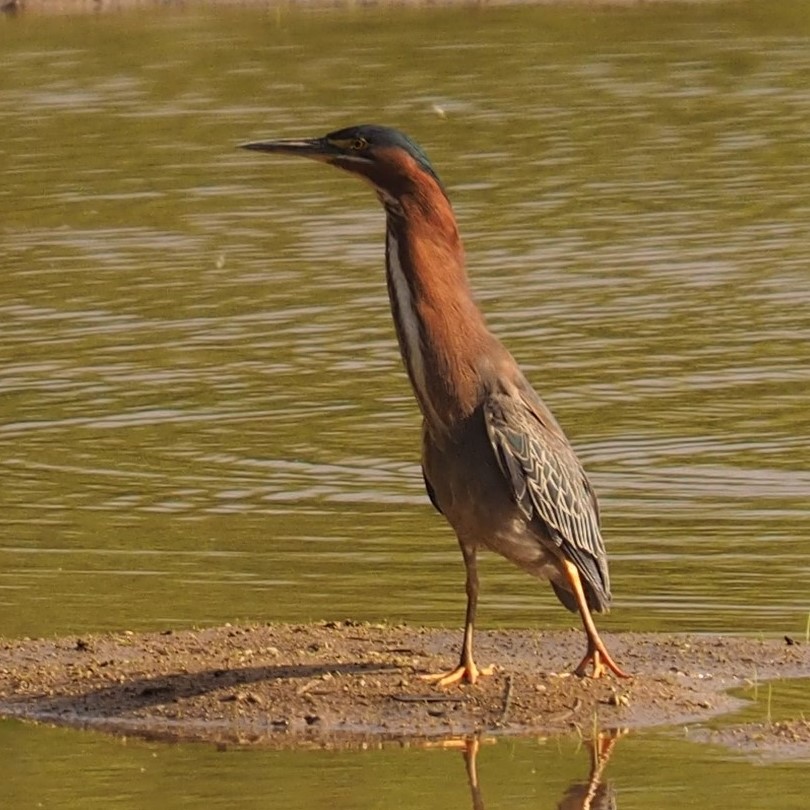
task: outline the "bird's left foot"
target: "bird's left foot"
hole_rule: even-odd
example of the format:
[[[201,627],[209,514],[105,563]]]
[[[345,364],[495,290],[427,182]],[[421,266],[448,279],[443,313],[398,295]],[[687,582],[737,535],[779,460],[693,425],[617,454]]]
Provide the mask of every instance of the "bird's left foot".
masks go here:
[[[605,649],[600,650],[589,644],[589,648],[581,662],[574,671],[574,674],[580,677],[584,677],[588,674],[587,670],[589,665],[592,665],[590,676],[595,679],[603,677],[609,670],[614,673],[617,677],[624,678],[632,677],[624,671],[615,663]]]
[[[421,675],[419,677],[424,680],[433,683],[437,686],[442,687],[464,682],[474,685],[480,676],[488,676],[493,674],[495,670],[494,665],[479,669],[475,663],[471,661],[468,663],[460,663],[458,667],[451,671],[444,673],[437,673]]]

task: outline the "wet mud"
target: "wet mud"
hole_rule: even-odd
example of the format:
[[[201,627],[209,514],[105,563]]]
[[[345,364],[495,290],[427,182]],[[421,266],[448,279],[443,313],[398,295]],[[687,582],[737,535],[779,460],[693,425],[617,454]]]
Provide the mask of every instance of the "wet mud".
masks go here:
[[[478,632],[476,656],[480,665],[496,664],[494,673],[475,684],[438,688],[419,676],[452,668],[457,661],[461,632],[456,631],[342,621],[303,625],[255,625],[137,634],[131,632],[57,639],[0,641],[0,715],[152,739],[279,747],[371,746],[389,741],[432,741],[476,735],[549,735],[568,732],[698,723],[738,708],[743,702],[726,691],[759,680],[810,676],[810,647],[794,642],[703,635],[605,634],[606,642],[616,658],[634,676],[629,679],[581,679],[567,673],[583,654],[583,633],[574,630],[543,633],[513,630]],[[720,731],[699,730],[704,738],[789,756],[810,757],[810,724],[802,717],[797,720],[723,727]]]

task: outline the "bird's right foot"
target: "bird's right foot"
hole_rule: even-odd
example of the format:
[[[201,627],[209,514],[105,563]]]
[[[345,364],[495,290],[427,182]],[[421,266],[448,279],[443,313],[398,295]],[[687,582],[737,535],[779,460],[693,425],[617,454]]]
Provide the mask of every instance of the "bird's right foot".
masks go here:
[[[631,676],[620,668],[613,660],[603,645],[593,645],[589,643],[588,649],[583,659],[574,671],[574,674],[580,677],[584,677],[588,675],[587,671],[588,665],[593,666],[589,677],[596,679],[603,677],[609,670],[615,674],[618,678],[630,678]]]

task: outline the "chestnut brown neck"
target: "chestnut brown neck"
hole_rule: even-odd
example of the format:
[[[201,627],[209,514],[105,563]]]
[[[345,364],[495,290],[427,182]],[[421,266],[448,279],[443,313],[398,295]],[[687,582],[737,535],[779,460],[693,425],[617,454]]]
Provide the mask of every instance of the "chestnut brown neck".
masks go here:
[[[501,346],[488,330],[484,318],[473,299],[465,268],[464,253],[452,207],[438,184],[431,181],[395,198],[379,194],[387,212],[386,248],[387,283],[395,326],[405,366],[429,429],[444,432],[473,412],[481,400],[483,387],[481,358]]]

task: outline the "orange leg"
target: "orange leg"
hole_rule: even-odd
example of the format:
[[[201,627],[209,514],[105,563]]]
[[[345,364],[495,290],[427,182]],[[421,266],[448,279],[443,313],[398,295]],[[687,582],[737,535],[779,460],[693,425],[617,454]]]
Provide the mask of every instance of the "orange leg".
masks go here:
[[[565,575],[574,594],[587,637],[588,644],[586,654],[573,673],[579,676],[585,676],[588,664],[592,664],[592,678],[598,678],[603,676],[607,668],[619,677],[626,678],[630,676],[621,669],[612,659],[600,637],[589,610],[578,570],[570,560],[563,560],[563,566]]]
[[[468,740],[464,753],[465,764],[468,782],[471,794],[473,810],[485,810],[478,779],[477,766],[477,758],[480,745],[479,737],[474,737]]]
[[[602,778],[615,742],[627,732],[619,729],[618,731],[598,732],[592,742],[591,751],[591,764],[587,783],[574,783],[568,790],[559,806],[561,808],[575,807],[579,810],[594,810],[598,808],[615,807],[615,795],[609,783]]]
[[[475,548],[467,549],[462,543],[461,548],[466,570],[466,583],[467,603],[464,636],[459,666],[449,672],[420,676],[425,680],[432,682],[439,686],[446,686],[465,681],[473,685],[480,675],[492,675],[493,667],[479,669],[473,660],[473,645],[474,623],[477,606],[478,584],[476,553]]]

